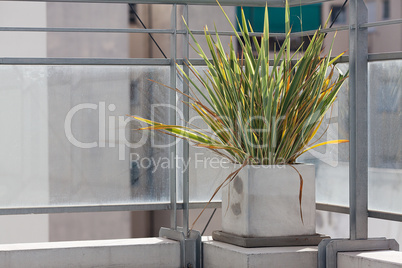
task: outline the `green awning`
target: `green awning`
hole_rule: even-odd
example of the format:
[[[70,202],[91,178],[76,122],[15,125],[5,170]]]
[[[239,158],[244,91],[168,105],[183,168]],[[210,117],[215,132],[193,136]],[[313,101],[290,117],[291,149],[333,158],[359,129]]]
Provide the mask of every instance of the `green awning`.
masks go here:
[[[321,3],[295,7],[290,7],[290,20],[292,28],[292,32],[299,32],[302,30],[304,31],[315,30],[319,28],[321,24]],[[268,9],[270,32],[273,33],[285,33],[285,8],[280,8],[270,7]],[[251,24],[255,32],[262,32],[263,30],[264,13],[265,9],[264,7],[243,7],[246,18]],[[237,17],[240,18],[241,16],[241,7],[237,7]]]

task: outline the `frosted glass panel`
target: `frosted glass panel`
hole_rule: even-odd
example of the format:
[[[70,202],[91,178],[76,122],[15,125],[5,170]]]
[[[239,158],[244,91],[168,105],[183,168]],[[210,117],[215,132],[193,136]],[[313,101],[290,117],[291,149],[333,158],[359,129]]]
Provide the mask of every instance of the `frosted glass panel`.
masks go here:
[[[148,79],[169,83],[169,67],[119,66],[110,67],[100,66],[0,66],[0,106],[2,110],[0,117],[2,128],[0,141],[2,150],[0,154],[0,208],[14,207],[92,204],[111,204],[169,201],[169,188],[167,168],[157,164],[154,159],[168,157],[168,149],[158,145],[167,144],[167,137],[157,132],[135,131],[142,125],[128,118],[130,114],[167,122],[167,114],[164,107],[168,100],[168,90]]]
[[[402,213],[402,197],[401,193],[402,185],[402,81],[402,60],[396,61],[374,62],[369,64],[369,160],[369,209],[385,211],[397,213]]]

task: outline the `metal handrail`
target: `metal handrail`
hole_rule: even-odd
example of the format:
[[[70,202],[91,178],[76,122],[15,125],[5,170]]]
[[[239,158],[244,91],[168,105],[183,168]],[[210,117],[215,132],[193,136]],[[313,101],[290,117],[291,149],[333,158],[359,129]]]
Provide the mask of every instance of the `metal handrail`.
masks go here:
[[[171,210],[171,202],[150,202],[152,203],[121,204],[99,205],[78,205],[48,206],[5,208],[0,208],[0,215],[13,215],[32,214],[67,213],[90,212],[126,211],[137,211],[160,210]],[[402,222],[402,214],[375,210],[368,210],[368,217],[373,218]],[[346,206],[323,203],[316,203],[316,210],[345,214],[350,214],[350,209]],[[208,202],[189,202],[189,209],[202,209]],[[208,208],[221,208],[221,201],[213,201],[208,204]],[[183,202],[177,202],[177,210],[183,210]]]
[[[73,28],[69,27],[57,27],[59,28],[51,27],[0,27],[0,32],[4,31],[27,32],[80,32],[103,33],[148,33],[169,34],[173,34],[175,30],[171,29],[147,29],[125,28],[81,28],[77,27]],[[185,33],[185,31],[181,31],[181,33]]]
[[[0,65],[145,65],[172,66],[175,62],[182,64],[184,60],[179,58],[171,59],[112,59],[90,58],[0,58]],[[152,202],[154,203],[95,205],[82,205],[35,207],[13,208],[0,208],[0,215],[57,213],[72,212],[112,211],[151,210],[161,210],[172,209],[171,202]],[[35,27],[0,27],[0,31],[18,31],[41,32],[89,32],[144,33],[181,34],[186,34],[186,31],[174,29],[116,29],[94,28],[57,28]],[[178,4],[201,5],[212,5],[217,4],[215,0],[132,0],[15,0],[15,1],[38,2],[93,3],[127,3],[150,4]],[[385,53],[367,54],[368,61],[374,61],[402,59],[402,52],[393,52],[391,53]],[[402,214],[390,213],[389,212],[368,210],[368,217],[400,221],[402,221]],[[317,203],[317,209],[341,213],[350,213],[349,207]],[[359,29],[362,28],[382,26],[397,24],[402,24],[402,19],[397,19],[370,23],[364,23],[359,25]],[[331,0],[290,0],[290,5],[295,5],[325,2]],[[330,32],[348,30],[354,25],[337,26],[330,29],[323,29],[322,32]],[[265,6],[267,0],[249,0],[246,6]],[[245,1],[224,0],[220,0],[221,5],[242,5]],[[268,0],[269,6],[284,6],[284,0]],[[189,208],[199,208],[206,204],[205,202],[191,203],[190,201]],[[194,65],[202,65],[202,60],[196,59],[189,59]],[[306,31],[308,32],[292,33],[293,36],[306,35],[315,31]],[[349,62],[349,57],[344,55],[338,62]],[[219,207],[221,202],[212,202],[209,207]],[[222,35],[233,35],[233,32],[218,32]],[[204,31],[194,30],[193,34],[204,34]],[[177,209],[183,209],[183,203],[177,203]],[[270,34],[273,36],[283,36],[283,34]],[[262,33],[254,33],[254,35],[259,35]]]
[[[168,4],[191,5],[215,5],[217,4],[216,0],[14,0],[14,1],[37,2],[61,2],[84,3],[112,3],[119,4],[123,3],[142,4]],[[247,0],[247,6],[263,6],[267,5],[271,7],[285,7],[285,0]],[[331,0],[289,0],[289,6],[295,6],[311,4],[326,2]],[[237,0],[219,0],[220,4],[226,6],[241,6],[245,4],[245,1]],[[6,0],[0,0],[3,1],[8,1]]]
[[[0,65],[116,65],[116,66],[120,65],[147,66],[151,65],[156,66],[169,66],[171,63],[171,59],[157,58],[126,58],[122,59],[116,58],[28,58],[8,57],[6,58],[0,58]],[[371,62],[395,60],[402,60],[402,52],[390,52],[386,53],[373,53],[368,55],[368,61]],[[195,66],[206,66],[204,59],[191,58],[187,60]],[[345,55],[340,57],[337,61],[337,63],[349,63],[349,56]],[[182,65],[185,59],[181,58],[177,58],[175,63]]]
[[[65,213],[90,212],[97,212],[120,211],[139,211],[162,210],[168,210],[172,209],[171,202],[155,202],[147,203],[137,203],[105,204],[71,205],[60,205],[44,206],[20,207],[0,208],[0,215],[11,215],[34,214],[42,214]],[[189,207],[191,209],[199,209],[204,207],[208,202],[190,202]],[[217,208],[221,207],[221,202],[217,201],[213,201],[208,204],[208,208]],[[183,210],[184,206],[182,202],[177,202],[177,210]]]
[[[402,213],[395,213],[382,211],[374,210],[370,210],[369,208],[368,213],[368,217],[370,218],[374,218],[393,221],[402,222]],[[346,206],[322,203],[316,203],[316,209],[318,210],[331,212],[345,214],[349,214],[350,212],[350,208]]]

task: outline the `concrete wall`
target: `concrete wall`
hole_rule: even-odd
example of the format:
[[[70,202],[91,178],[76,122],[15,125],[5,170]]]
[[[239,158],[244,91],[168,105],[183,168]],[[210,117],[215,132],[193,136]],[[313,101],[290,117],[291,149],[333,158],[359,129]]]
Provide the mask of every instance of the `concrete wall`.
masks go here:
[[[57,33],[53,32],[48,34],[47,45],[48,57],[84,57],[123,58],[127,57],[129,47],[128,34],[124,33]],[[47,3],[47,27],[73,27],[96,28],[128,28],[128,8],[126,4],[79,3],[54,3]]]
[[[218,30],[223,31],[232,30],[218,6],[189,5],[189,29],[202,30],[206,24],[210,30],[214,30],[214,22],[217,26]],[[144,5],[136,4],[137,12],[147,28],[162,29],[169,29],[171,24],[172,5]],[[145,34],[132,34],[130,37],[130,57],[141,58],[147,57],[154,58],[163,58],[163,56],[153,41]],[[152,34],[158,44],[167,57],[170,57],[170,34]],[[184,29],[183,19],[182,21],[183,6],[179,5],[177,9],[177,28]],[[235,22],[235,7],[224,7],[225,11],[228,15],[232,22]],[[177,46],[177,57],[183,57],[182,53],[183,39],[178,34]],[[204,36],[200,35],[197,39],[206,51],[208,48]],[[198,58],[199,56],[190,47],[190,58]],[[138,21],[134,24],[131,24],[130,27],[135,28],[144,28]],[[229,44],[229,37],[222,37],[222,44]]]
[[[42,205],[48,203],[48,182],[49,176],[48,153],[48,112],[47,101],[48,95],[46,69],[42,67],[35,68],[27,66],[9,66],[1,65],[0,70],[0,104],[2,111],[0,118],[0,123],[2,130],[0,141],[1,152],[0,157],[0,199],[1,207],[25,206],[29,204]],[[0,216],[0,243],[34,242],[48,241],[48,215],[25,215],[23,216]],[[0,57],[47,57],[46,42],[46,33],[0,32]],[[47,23],[46,18],[46,3],[24,3],[0,2],[0,26],[16,27],[20,26],[45,27]]]
[[[391,52],[396,51],[402,51],[402,35],[401,37],[402,27],[401,23],[396,25],[386,26],[370,28],[369,31],[369,44],[368,42],[369,53]],[[369,10],[369,22],[381,21],[384,20],[383,13],[384,1],[380,0],[366,0],[365,2]],[[348,31],[337,32],[336,40],[334,45],[333,54],[338,54],[344,51],[348,50]],[[402,15],[402,3],[398,0],[390,0],[390,20],[395,19],[400,19]],[[336,0],[328,2],[322,4],[322,24],[327,19],[327,15],[334,4],[339,6],[343,4],[344,0]],[[326,48],[330,46],[332,40],[333,34],[328,34],[326,42]],[[346,5],[347,23],[349,23],[348,5]],[[335,27],[338,24],[334,24]]]
[[[349,35],[348,31],[341,31],[336,33],[336,38],[334,33],[328,33],[328,34],[325,41],[324,42],[325,50],[324,48],[324,53],[328,53],[328,50],[334,37],[335,37],[335,41],[332,53],[332,55],[338,55],[346,51],[346,54],[348,54],[349,46]],[[322,3],[322,15],[321,19],[322,21],[322,25],[325,25],[324,24],[327,19],[331,9],[333,5],[338,5],[336,6],[342,5],[344,1],[340,0],[333,0],[335,1],[331,1],[328,3]],[[348,14],[347,9],[348,11],[348,6],[346,6],[345,9],[346,10],[347,24],[349,21]],[[340,26],[340,25],[344,25],[346,24],[335,23],[333,27]],[[331,19],[330,22],[328,23],[331,23]]]
[[[369,30],[369,53],[389,52],[402,50],[402,24],[397,24],[395,25],[386,26],[380,27],[375,27]],[[370,8],[369,12],[371,11],[370,9],[374,9],[372,12],[373,14],[372,22],[384,20],[383,15],[384,1],[376,0],[366,1]],[[402,16],[402,2],[398,0],[390,0],[390,15],[389,19],[400,19]]]

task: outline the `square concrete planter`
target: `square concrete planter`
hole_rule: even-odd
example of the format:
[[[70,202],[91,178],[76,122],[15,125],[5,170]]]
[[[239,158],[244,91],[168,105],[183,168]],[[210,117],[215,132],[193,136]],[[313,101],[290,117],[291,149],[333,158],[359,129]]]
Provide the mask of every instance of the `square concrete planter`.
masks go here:
[[[299,195],[300,179],[298,173],[289,165],[264,166],[250,165],[243,168],[232,182],[222,189],[222,232],[244,237],[269,237],[307,235],[312,235],[316,234],[315,225],[315,172],[314,165],[308,164],[297,164],[293,166],[301,173],[303,180],[302,203],[303,223],[300,216]]]

